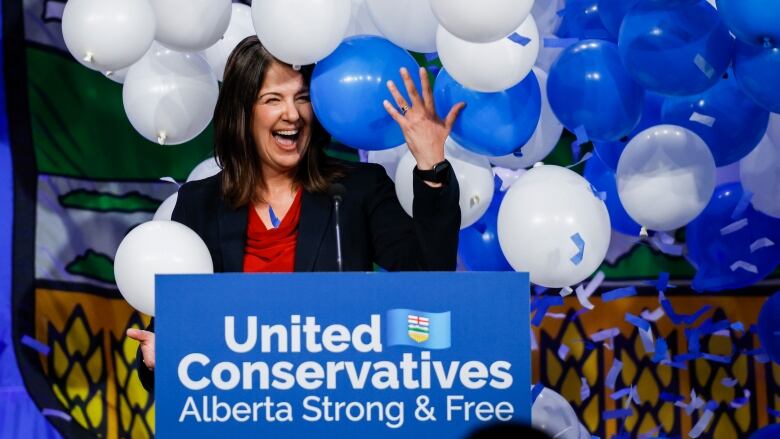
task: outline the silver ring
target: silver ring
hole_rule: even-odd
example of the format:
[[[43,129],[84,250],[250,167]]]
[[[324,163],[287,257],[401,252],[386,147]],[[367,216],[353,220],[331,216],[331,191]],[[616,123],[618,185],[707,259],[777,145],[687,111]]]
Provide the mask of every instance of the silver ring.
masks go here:
[[[408,105],[404,105],[401,109],[402,114],[405,115],[409,111],[409,107]]]

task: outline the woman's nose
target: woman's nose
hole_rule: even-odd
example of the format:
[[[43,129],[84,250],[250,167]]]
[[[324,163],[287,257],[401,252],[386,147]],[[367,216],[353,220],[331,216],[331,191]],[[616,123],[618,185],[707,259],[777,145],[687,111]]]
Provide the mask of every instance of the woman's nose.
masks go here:
[[[283,115],[284,120],[292,122],[296,121],[300,118],[300,114],[297,107],[294,102],[286,102],[284,110]]]

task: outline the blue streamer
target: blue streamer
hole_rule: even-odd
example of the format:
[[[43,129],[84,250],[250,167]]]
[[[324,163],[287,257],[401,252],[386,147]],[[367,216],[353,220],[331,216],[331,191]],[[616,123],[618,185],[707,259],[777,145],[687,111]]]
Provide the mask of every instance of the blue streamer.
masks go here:
[[[633,325],[644,331],[648,331],[651,327],[649,322],[645,320],[630,313],[625,313],[625,320],[629,323]]]
[[[663,401],[669,402],[673,402],[684,401],[685,398],[682,396],[665,392],[661,392],[659,398]]]
[[[31,348],[44,355],[48,355],[50,351],[50,347],[42,342],[31,337],[25,334],[22,338],[21,343]]]
[[[666,359],[667,354],[668,350],[668,345],[664,338],[659,337],[656,341],[655,346],[655,352],[651,360],[655,363],[659,363]]]
[[[570,237],[570,238],[577,248],[579,252],[570,258],[571,262],[575,265],[579,265],[582,261],[584,257],[585,246],[585,242],[579,233],[576,233]]]
[[[702,358],[719,363],[726,364],[731,364],[732,362],[731,357],[712,354],[707,353],[703,353]]]
[[[767,408],[768,413],[773,416],[776,417],[780,417],[780,411],[772,409],[773,408]]]
[[[604,420],[617,419],[623,419],[632,416],[634,412],[632,408],[626,408],[628,409],[623,409],[604,411],[602,417]]]
[[[538,384],[534,385],[531,391],[531,399],[532,405],[543,390],[544,388],[543,384],[537,383]]]
[[[539,327],[541,323],[547,312],[548,308],[546,305],[542,305],[537,308],[537,309],[531,322],[533,326],[538,327]]]
[[[562,297],[555,295],[557,296],[546,296],[538,298],[531,304],[531,310],[537,309],[541,309],[543,307],[546,309],[553,306],[561,306],[564,304],[564,300]]]
[[[632,389],[630,388],[625,388],[611,394],[610,397],[613,400],[617,400],[626,396],[629,395]]]
[[[579,159],[581,152],[581,145],[582,145],[590,141],[589,137],[586,130],[584,126],[581,125],[576,128],[574,132],[576,140],[572,142],[571,147],[573,158],[575,161]]]
[[[637,291],[635,287],[631,286],[632,287],[627,287],[616,289],[606,292],[602,294],[602,298],[603,302],[608,302],[620,299],[637,295]]]
[[[432,53],[428,53],[424,54],[425,59],[427,62],[431,62],[437,59],[438,57],[438,53],[436,52],[430,52]]]
[[[515,32],[507,37],[509,40],[522,46],[525,46],[529,44],[532,40],[529,38],[523,36]]]
[[[661,272],[659,275],[656,285],[656,289],[660,292],[664,292],[668,287],[669,280],[671,275],[667,272]]]
[[[754,195],[751,191],[744,190],[742,196],[739,201],[731,215],[731,219],[736,220],[742,216],[752,200]]]
[[[546,38],[542,41],[545,48],[562,48],[564,49],[570,46],[579,42],[579,40],[575,38]]]

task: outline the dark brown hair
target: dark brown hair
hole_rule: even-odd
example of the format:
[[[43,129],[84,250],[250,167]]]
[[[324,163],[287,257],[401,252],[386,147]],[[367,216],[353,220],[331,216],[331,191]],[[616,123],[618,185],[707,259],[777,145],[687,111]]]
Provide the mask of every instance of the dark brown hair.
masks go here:
[[[252,122],[253,108],[269,67],[274,63],[285,64],[272,56],[262,45],[256,36],[250,36],[241,41],[228,58],[214,116],[214,155],[223,170],[221,177],[221,192],[224,199],[235,208],[256,201],[257,188],[264,185],[260,158],[252,134]],[[314,115],[313,115],[309,145],[304,145],[295,180],[306,192],[325,193],[330,185],[343,175],[343,168],[334,160],[326,156],[324,150],[331,138]],[[310,65],[299,68],[306,84],[310,83],[314,66]]]

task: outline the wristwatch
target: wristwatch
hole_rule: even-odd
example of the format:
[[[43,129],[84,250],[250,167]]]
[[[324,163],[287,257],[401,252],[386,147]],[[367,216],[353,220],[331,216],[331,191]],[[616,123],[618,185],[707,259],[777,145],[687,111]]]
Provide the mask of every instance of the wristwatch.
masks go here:
[[[447,180],[451,165],[446,159],[434,165],[432,169],[428,170],[420,170],[416,165],[413,171],[415,175],[416,175],[423,180],[433,183],[445,183]]]

